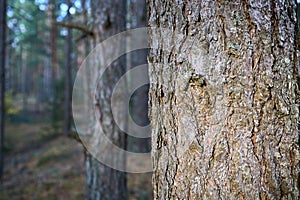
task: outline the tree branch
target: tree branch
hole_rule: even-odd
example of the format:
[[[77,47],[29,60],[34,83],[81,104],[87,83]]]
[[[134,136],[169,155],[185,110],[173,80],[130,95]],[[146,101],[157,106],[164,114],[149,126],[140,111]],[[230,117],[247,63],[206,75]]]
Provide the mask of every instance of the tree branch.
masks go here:
[[[73,29],[77,29],[89,34],[89,35],[93,35],[93,32],[92,31],[88,29],[88,27],[81,25],[71,23],[61,22],[56,22],[58,21],[54,22],[55,25],[64,27]]]

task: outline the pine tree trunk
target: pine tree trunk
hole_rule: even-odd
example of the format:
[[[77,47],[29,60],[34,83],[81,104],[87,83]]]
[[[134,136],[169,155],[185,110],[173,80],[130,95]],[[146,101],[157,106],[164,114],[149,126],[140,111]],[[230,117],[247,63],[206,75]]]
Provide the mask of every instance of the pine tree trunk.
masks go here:
[[[299,162],[298,131],[297,125],[299,117],[299,112],[296,100],[298,90],[296,81],[297,65],[295,35],[296,17],[294,0],[250,1],[246,0],[230,1],[180,1],[161,1],[149,0],[148,7],[149,24],[153,28],[167,28],[172,31],[150,31],[150,79],[150,117],[152,128],[152,146],[154,166],[153,182],[155,199],[299,199]]]
[[[69,133],[71,128],[71,108],[72,82],[72,75],[71,71],[72,67],[72,29],[68,27],[67,31],[66,44],[66,56],[65,75],[65,89],[64,94],[65,92],[64,117],[64,124],[63,133],[66,137]],[[69,10],[72,6],[72,4],[70,0],[68,0],[68,7],[67,20],[70,24],[71,23],[71,19],[72,17],[69,11]]]
[[[50,16],[49,16],[51,20],[51,30],[50,34],[51,42],[51,55],[52,73],[52,81],[54,82],[53,85],[55,84],[55,81],[57,81],[58,76],[58,72],[57,53],[57,26],[55,25],[56,19],[56,8],[57,10],[56,1],[54,0],[52,0],[48,2],[50,7]]]
[[[4,166],[4,157],[3,153],[4,143],[4,114],[5,110],[4,106],[5,86],[5,57],[6,37],[6,33],[5,35],[6,29],[6,0],[0,0],[0,178],[2,178]]]
[[[88,15],[86,5],[86,0],[81,0],[82,10],[82,23],[83,25],[87,25],[88,23]],[[82,51],[84,55],[84,57],[88,56],[89,50],[89,42],[87,37],[86,36],[83,40],[82,45]]]
[[[144,85],[137,89],[132,97],[131,111],[131,115],[135,123],[140,126],[145,126],[149,124],[148,111],[148,99],[149,85]],[[143,1],[130,1],[129,11],[128,13],[130,20],[129,19],[130,29],[146,27],[146,1],[142,0]],[[133,151],[142,153],[151,151],[151,143],[150,138],[144,138],[128,137],[128,141],[129,145],[128,144],[129,151]],[[128,56],[130,57],[129,62],[127,61],[129,69],[142,65],[147,64],[148,49],[142,49],[140,50],[131,52]],[[137,42],[135,37],[133,40],[129,41],[129,48]],[[129,80],[127,84],[131,84],[131,80]],[[130,77],[130,79],[134,79],[136,77]],[[145,78],[150,79],[146,75]]]
[[[114,200],[127,199],[126,176],[126,172],[121,172],[106,166],[90,155],[86,155],[87,189],[87,199],[92,200]],[[125,57],[123,56],[112,63],[110,67],[105,72],[104,77],[98,85],[96,97],[96,105],[98,105],[98,111],[101,118],[99,118],[103,133],[109,138],[111,142],[123,149],[126,149],[126,134],[121,132],[115,123],[112,115],[112,111],[110,105],[112,89],[126,69]],[[91,2],[93,25],[94,38],[93,43],[95,45],[113,35],[121,32],[125,30],[126,4],[126,0],[93,0]],[[108,51],[115,51],[119,48],[125,48],[125,43],[123,45],[117,48],[112,46],[112,49],[105,49]],[[109,158],[114,159],[113,163],[122,162],[119,158]],[[103,68],[107,66],[99,66]],[[123,158],[123,162],[125,162],[125,158]],[[102,138],[96,138],[100,140]]]

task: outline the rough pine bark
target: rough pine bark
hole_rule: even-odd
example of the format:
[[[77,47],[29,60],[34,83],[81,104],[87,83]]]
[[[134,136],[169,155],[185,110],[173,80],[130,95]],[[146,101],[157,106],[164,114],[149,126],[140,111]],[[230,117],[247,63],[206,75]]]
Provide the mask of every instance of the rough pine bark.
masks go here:
[[[111,96],[114,86],[117,82],[122,74],[124,74],[126,69],[126,60],[124,55],[112,63],[106,70],[98,85],[96,97],[96,105],[99,115],[101,130],[109,139],[113,143],[122,149],[126,149],[126,134],[119,129],[114,120],[110,104],[111,102]],[[95,158],[90,155],[86,155],[87,181],[87,199],[92,200],[112,200],[127,199],[126,174],[125,172],[118,171],[102,164]],[[94,37],[92,41],[94,46],[111,36],[112,36],[125,30],[126,8],[126,0],[93,0],[91,2],[93,26]],[[113,159],[113,163],[117,163],[121,165],[125,165],[125,157],[119,156],[121,157],[113,157],[108,159]],[[112,46],[112,48],[104,49],[108,52],[118,51],[121,48],[125,48],[125,39],[124,44],[119,46]],[[102,59],[100,53],[98,59]],[[96,66],[104,68],[108,66]],[[101,145],[100,149],[105,147]],[[101,137],[96,139],[101,140]]]
[[[151,28],[166,28],[170,31],[160,31],[150,30],[150,55],[149,59],[150,69],[150,119],[152,127],[152,145],[154,169],[153,181],[155,199],[299,199],[299,154],[297,122],[300,116],[296,100],[298,92],[296,79],[297,75],[297,65],[295,35],[296,17],[294,0],[267,0],[263,1],[251,0],[226,1],[222,0],[213,1],[183,0],[170,1],[166,0],[159,1],[149,0],[148,5],[149,24]]]

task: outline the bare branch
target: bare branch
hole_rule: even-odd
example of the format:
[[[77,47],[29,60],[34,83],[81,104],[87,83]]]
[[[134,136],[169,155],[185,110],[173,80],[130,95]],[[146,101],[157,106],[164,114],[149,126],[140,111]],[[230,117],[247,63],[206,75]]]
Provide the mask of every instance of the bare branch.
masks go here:
[[[55,25],[64,27],[74,29],[80,30],[84,32],[90,34],[88,35],[93,35],[93,32],[90,30],[89,30],[87,26],[80,25],[71,23],[61,22],[56,22],[58,21],[54,22]]]

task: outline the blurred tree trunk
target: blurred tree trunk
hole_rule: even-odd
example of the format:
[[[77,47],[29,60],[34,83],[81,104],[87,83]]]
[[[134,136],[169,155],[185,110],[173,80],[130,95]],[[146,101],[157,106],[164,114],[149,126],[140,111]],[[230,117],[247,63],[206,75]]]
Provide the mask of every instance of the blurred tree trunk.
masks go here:
[[[27,76],[27,51],[24,46],[24,44],[20,44],[21,60],[21,88],[22,98],[23,108],[23,112],[26,112],[27,108],[27,81],[28,83]]]
[[[87,179],[86,184],[86,200],[91,200],[95,199],[96,188],[93,189],[93,194],[90,194],[91,191],[93,187],[92,184],[91,174],[92,174],[91,170],[92,170],[91,164],[93,161],[92,162],[92,157],[87,150],[88,149],[83,148],[84,154],[84,156],[86,168],[86,175]],[[85,98],[84,102],[88,102],[88,98],[93,98],[91,94],[92,93],[90,88],[88,84],[89,82],[88,78],[90,77],[90,73],[86,74],[83,81],[84,81],[84,91],[88,91],[84,97]],[[88,56],[89,50],[89,43],[93,44],[93,41],[89,41],[87,36],[83,38],[82,45],[82,50],[84,58],[83,57],[82,62]],[[88,17],[86,5],[86,0],[81,0],[82,14],[82,24],[86,26],[87,26],[88,22]],[[90,105],[82,105],[85,106],[85,109],[90,109]],[[89,118],[92,119],[92,118],[93,117]],[[86,131],[89,132],[89,131],[90,130]]]
[[[51,26],[51,30],[50,34],[51,42],[50,40],[51,46],[51,57],[52,71],[52,75],[53,85],[55,85],[55,81],[57,81],[58,75],[58,70],[57,55],[57,51],[56,53],[57,47],[57,27],[54,22],[56,22],[56,0],[50,0],[49,2],[50,12]],[[53,92],[55,92],[54,90]]]
[[[12,89],[11,82],[11,78],[12,80],[11,75],[10,67],[11,57],[11,48],[9,48],[9,44],[8,37],[10,34],[10,30],[6,25],[6,33],[5,33],[7,37],[6,36],[5,53],[5,81],[6,79],[5,86],[5,91],[8,90]]]
[[[148,111],[148,99],[149,85],[145,85],[136,90],[131,100],[132,101],[131,112],[132,117],[135,123],[136,123],[140,126],[145,126],[149,124]],[[129,23],[130,29],[146,27],[146,1],[134,1],[130,0],[129,8],[129,12],[127,14],[129,18]],[[128,146],[130,151],[139,152],[149,152],[151,149],[151,142],[150,138],[140,138],[128,137]],[[129,70],[130,69],[140,65],[147,64],[148,49],[140,49],[142,50],[135,51],[128,54],[129,58],[127,61]],[[133,40],[129,42],[128,47],[130,50],[130,46],[134,45],[134,43],[138,41]],[[129,80],[127,84],[131,84],[131,81]],[[131,77],[131,79],[136,77]],[[147,76],[148,79],[148,73]]]
[[[106,166],[90,155],[87,155],[86,159],[87,181],[87,199],[92,200],[100,199],[107,200],[114,200],[127,199],[126,174],[125,172],[121,172]],[[97,89],[98,93],[96,95],[96,105],[98,105],[98,111],[100,114],[101,118],[99,118],[100,124],[105,135],[109,138],[111,142],[123,149],[126,149],[126,134],[121,132],[115,123],[112,114],[110,103],[111,94],[114,86],[125,71],[126,64],[125,56],[121,56],[118,60],[114,61],[106,71]],[[113,35],[125,30],[126,4],[126,0],[93,0],[91,2],[93,26],[94,38],[92,42],[95,45]],[[124,44],[117,47],[112,47],[112,49],[105,49],[109,52],[118,51],[122,48],[125,48],[125,41]],[[123,162],[112,157],[114,163]],[[103,68],[107,66],[99,66]]]
[[[72,64],[72,29],[68,27],[67,29],[66,46],[66,56],[65,75],[65,101],[64,120],[64,127],[63,132],[66,137],[69,134],[71,126],[71,104],[72,86],[72,82],[71,78],[72,74],[71,72]],[[69,11],[72,6],[71,1],[69,0],[67,1],[68,5],[67,22],[67,23],[71,23],[71,15]]]
[[[88,15],[86,5],[86,0],[81,0],[82,14],[82,24],[86,26],[88,25]],[[89,51],[89,44],[88,37],[85,37],[83,40],[83,46],[82,50],[85,58],[88,55]]]
[[[89,52],[89,48],[90,46],[88,38],[89,34],[85,32],[82,37],[83,37],[82,41],[81,48],[83,55],[83,59],[82,57],[81,62],[88,56]],[[86,93],[90,95],[85,95],[84,94],[85,102],[88,102],[88,99],[90,99],[94,97],[89,94],[93,93],[90,90],[89,82],[89,78],[91,74],[87,72],[86,76],[84,77],[85,79],[83,84],[84,84],[85,91],[89,91],[89,92]],[[86,0],[81,0],[82,10],[82,24],[86,26],[88,26],[88,15],[86,5]],[[89,106],[87,105],[85,105],[87,110],[88,108],[89,110]],[[92,42],[91,45],[93,44]]]
[[[295,35],[296,17],[294,0],[281,1],[277,0],[267,1],[163,1],[149,0],[148,7],[149,23],[152,28],[168,28],[169,31],[151,31],[150,49],[150,116],[152,128],[152,145],[154,168],[153,182],[155,199],[299,199],[299,154],[297,122],[300,116],[296,100],[298,92],[296,79],[297,65]]]
[[[4,106],[5,90],[5,59],[6,39],[6,0],[0,0],[0,178],[1,178],[3,174],[4,164],[3,147],[4,149],[4,115],[5,110]]]
[[[15,67],[17,59],[17,55],[15,51],[16,50],[12,48],[8,48],[10,53],[9,52],[10,62],[9,61],[8,65],[10,76],[10,80],[9,78],[10,84],[10,89],[12,89],[14,95],[15,94],[16,94],[18,90],[18,77],[17,68]]]

